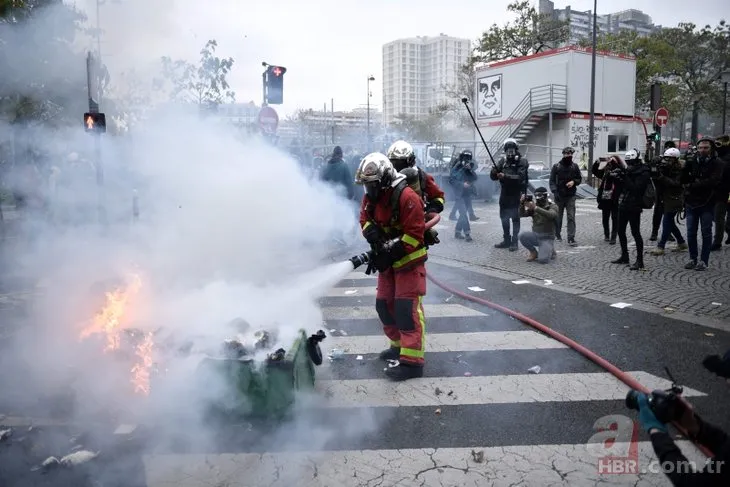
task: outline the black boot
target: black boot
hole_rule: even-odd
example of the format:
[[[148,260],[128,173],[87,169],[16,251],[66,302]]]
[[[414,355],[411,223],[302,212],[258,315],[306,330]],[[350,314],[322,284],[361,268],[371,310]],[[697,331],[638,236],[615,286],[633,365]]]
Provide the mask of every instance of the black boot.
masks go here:
[[[630,266],[630,270],[642,270],[644,269],[643,256],[637,256],[637,258],[634,264]]]
[[[518,238],[517,236],[513,236],[510,243],[509,250],[512,252],[517,251],[519,247],[518,246]]]
[[[504,235],[504,237],[503,241],[499,243],[494,245],[495,248],[500,249],[509,248],[511,245],[511,239],[510,235]]]
[[[398,366],[388,368],[385,372],[386,376],[391,380],[396,382],[403,381],[413,378],[418,378],[423,377],[423,366],[401,362]]]
[[[400,354],[400,347],[390,347],[380,353],[379,358],[384,361],[393,360],[399,360]]]
[[[620,257],[617,259],[613,261],[610,262],[613,264],[629,264],[630,262],[628,253],[622,253]]]

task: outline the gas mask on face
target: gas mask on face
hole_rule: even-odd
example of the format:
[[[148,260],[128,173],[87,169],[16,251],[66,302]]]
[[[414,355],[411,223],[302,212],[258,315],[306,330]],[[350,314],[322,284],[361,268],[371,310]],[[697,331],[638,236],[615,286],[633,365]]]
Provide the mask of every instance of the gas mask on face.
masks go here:
[[[370,200],[370,201],[375,202],[378,198],[381,192],[381,185],[380,181],[375,181],[370,183],[365,184],[365,190],[366,194]]]

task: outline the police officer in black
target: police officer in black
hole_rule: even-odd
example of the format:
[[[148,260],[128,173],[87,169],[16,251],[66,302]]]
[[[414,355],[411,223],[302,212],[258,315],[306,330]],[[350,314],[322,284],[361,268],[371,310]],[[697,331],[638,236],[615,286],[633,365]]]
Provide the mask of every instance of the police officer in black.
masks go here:
[[[520,222],[519,211],[521,196],[526,193],[528,181],[528,160],[519,154],[519,147],[515,139],[509,138],[504,141],[503,146],[504,155],[492,169],[489,176],[492,180],[500,182],[501,188],[499,203],[500,207],[500,217],[503,229],[503,241],[495,245],[495,248],[507,248],[511,251],[518,251],[518,237],[520,229]],[[510,220],[512,224],[512,232],[510,232]]]

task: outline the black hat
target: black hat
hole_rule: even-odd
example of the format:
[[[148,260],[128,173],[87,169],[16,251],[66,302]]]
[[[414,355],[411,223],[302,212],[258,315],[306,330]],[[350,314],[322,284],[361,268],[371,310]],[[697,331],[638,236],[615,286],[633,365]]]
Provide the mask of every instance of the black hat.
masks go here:
[[[541,186],[541,187],[536,188],[534,192],[536,196],[539,193],[543,193],[547,194],[548,192],[548,190],[544,187]]]
[[[340,146],[336,146],[333,151],[333,156],[338,157],[336,156],[340,156],[340,158],[343,154],[342,148]]]

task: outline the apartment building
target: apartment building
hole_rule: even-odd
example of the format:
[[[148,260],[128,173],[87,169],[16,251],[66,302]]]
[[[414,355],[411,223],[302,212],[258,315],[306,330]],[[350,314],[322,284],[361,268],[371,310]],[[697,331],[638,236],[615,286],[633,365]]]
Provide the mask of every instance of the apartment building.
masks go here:
[[[630,9],[608,14],[598,14],[597,19],[597,26],[599,34],[614,33],[625,30],[632,30],[644,37],[660,27],[653,24],[651,17],[639,10]],[[593,11],[576,11],[569,5],[561,9],[556,9],[552,0],[539,0],[538,10],[541,15],[546,15],[559,20],[570,20],[570,38],[566,45],[577,45],[580,41],[591,37],[593,24]]]
[[[456,102],[447,95],[448,87],[456,85],[459,71],[467,60],[471,50],[471,43],[469,39],[452,37],[441,33],[439,36],[429,37],[422,36],[395,40],[383,46],[383,122],[386,126],[392,124],[398,115],[404,114],[415,117],[423,117],[428,115],[429,111],[442,104]]]

